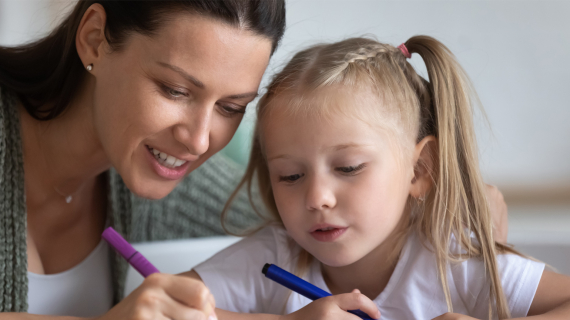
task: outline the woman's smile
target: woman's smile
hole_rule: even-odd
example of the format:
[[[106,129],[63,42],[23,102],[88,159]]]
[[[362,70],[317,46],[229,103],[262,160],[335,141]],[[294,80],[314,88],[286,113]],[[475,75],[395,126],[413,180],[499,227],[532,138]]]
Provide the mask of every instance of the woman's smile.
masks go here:
[[[171,180],[177,180],[185,176],[188,168],[192,161],[183,160],[167,154],[156,149],[148,146],[146,146],[148,158],[151,165],[155,172],[160,176],[166,179]],[[197,156],[195,160],[199,159]]]

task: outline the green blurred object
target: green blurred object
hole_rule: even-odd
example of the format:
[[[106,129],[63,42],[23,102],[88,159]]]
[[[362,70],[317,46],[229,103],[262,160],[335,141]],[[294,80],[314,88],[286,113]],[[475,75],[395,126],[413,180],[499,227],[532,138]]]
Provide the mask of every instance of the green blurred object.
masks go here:
[[[249,159],[251,147],[251,143],[255,121],[252,119],[245,118],[243,119],[234,136],[225,148],[220,151],[221,153],[234,161],[245,168]]]

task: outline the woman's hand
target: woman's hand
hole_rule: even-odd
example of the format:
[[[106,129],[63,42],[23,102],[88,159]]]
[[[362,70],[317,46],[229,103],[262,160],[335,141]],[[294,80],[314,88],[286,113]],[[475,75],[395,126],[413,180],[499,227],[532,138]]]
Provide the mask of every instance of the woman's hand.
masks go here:
[[[283,320],[304,320],[306,319],[317,320],[321,319],[326,320],[332,319],[339,320],[359,320],[359,317],[346,311],[359,309],[368,314],[371,318],[378,319],[380,318],[380,313],[375,304],[369,298],[362,294],[356,289],[349,293],[336,295],[318,299],[301,309],[288,315],[283,316]]]
[[[478,320],[474,318],[466,315],[454,313],[445,313],[431,320]]]
[[[490,185],[486,185],[486,193],[489,205],[491,216],[493,223],[493,234],[495,241],[500,242],[498,243],[506,244],[507,240],[508,230],[508,210],[502,194],[499,189],[495,186]]]
[[[205,285],[201,281],[183,276],[156,273],[147,277],[141,285],[128,296],[108,312],[96,320],[165,320],[169,319],[182,320],[210,320],[217,319],[215,312],[215,301],[213,296]]]

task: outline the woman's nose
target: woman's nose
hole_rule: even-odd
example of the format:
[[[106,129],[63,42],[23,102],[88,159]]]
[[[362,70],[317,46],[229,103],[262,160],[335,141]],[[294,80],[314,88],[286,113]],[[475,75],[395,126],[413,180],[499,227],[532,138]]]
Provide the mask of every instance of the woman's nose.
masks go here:
[[[307,209],[311,211],[320,210],[331,209],[336,206],[336,197],[333,188],[323,179],[319,179],[315,177],[309,181],[308,188],[306,195],[306,203]]]
[[[187,116],[187,120],[180,124],[174,127],[174,138],[178,141],[185,145],[189,153],[198,156],[204,154],[208,150],[210,141],[210,136],[213,112],[213,107],[204,106],[200,108],[196,108],[192,110],[193,112]]]

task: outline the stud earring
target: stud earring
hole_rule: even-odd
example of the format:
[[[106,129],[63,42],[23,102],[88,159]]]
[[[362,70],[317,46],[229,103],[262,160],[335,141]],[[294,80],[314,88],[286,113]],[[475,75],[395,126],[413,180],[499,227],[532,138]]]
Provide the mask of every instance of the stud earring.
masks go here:
[[[88,70],[86,71],[91,71],[93,68],[93,64],[88,64],[90,65],[87,65],[86,69]]]

